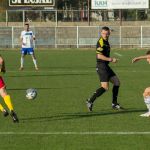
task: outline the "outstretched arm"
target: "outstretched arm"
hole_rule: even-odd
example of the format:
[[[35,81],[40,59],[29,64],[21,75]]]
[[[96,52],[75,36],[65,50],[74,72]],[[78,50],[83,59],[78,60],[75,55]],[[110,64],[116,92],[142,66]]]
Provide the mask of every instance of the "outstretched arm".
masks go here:
[[[143,59],[147,59],[150,58],[150,55],[146,55],[144,56],[134,57],[136,58],[132,59],[132,63],[134,63],[138,61]]]
[[[5,73],[6,72],[4,58],[3,60],[2,56],[0,56],[0,72]]]
[[[118,61],[116,60],[118,59],[114,58],[107,57],[102,54],[97,54],[97,58],[105,61],[116,63]]]

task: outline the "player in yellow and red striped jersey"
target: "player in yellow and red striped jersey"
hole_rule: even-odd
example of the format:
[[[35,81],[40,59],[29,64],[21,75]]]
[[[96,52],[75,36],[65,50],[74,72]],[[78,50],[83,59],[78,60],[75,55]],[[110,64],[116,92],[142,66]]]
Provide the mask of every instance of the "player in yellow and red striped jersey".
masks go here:
[[[12,118],[14,123],[19,122],[19,120],[16,113],[15,114],[13,106],[10,95],[8,94],[6,90],[6,86],[4,81],[2,75],[6,72],[4,59],[3,59],[1,55],[0,56],[0,95],[3,99],[5,103],[9,110],[10,114],[10,115]],[[2,111],[2,112],[5,117],[9,115],[8,111],[5,109],[4,108],[1,103],[0,106],[0,111]]]

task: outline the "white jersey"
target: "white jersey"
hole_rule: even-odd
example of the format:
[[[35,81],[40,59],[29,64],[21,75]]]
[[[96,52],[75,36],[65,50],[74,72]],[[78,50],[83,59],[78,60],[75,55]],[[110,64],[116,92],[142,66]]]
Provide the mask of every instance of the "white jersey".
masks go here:
[[[33,48],[33,38],[35,38],[35,37],[32,31],[22,31],[21,34],[21,39],[23,40],[22,43],[23,41],[22,48]]]

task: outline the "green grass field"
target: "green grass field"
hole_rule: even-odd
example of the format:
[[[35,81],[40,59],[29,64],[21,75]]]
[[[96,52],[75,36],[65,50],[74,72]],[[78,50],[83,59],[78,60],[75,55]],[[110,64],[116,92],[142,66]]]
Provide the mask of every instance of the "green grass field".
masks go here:
[[[14,124],[10,117],[4,119],[2,115],[0,117],[0,150],[83,150],[142,150],[147,150],[149,145],[150,135],[146,135],[142,134],[138,135],[134,134],[132,135],[128,134],[122,135],[112,134],[108,135],[107,132],[121,132],[125,133],[132,132],[150,132],[150,119],[138,117],[140,114],[145,112],[146,108],[143,102],[142,94],[145,87],[150,86],[150,67],[145,60],[135,64],[131,64],[131,59],[135,56],[144,55],[145,51],[136,50],[118,51],[113,50],[112,55],[120,59],[117,64],[111,64],[112,68],[116,71],[121,81],[121,85],[119,97],[119,103],[127,109],[124,111],[115,111],[111,109],[111,84],[110,86],[110,90],[97,100],[94,106],[94,111],[91,113],[87,112],[85,101],[99,86],[99,81],[95,69],[95,51],[87,50],[79,50],[73,49],[71,50],[65,50],[61,51],[57,50],[47,51],[38,51],[36,52],[40,70],[38,72],[34,70],[31,58],[27,56],[25,63],[25,70],[21,72],[18,70],[20,62],[20,51],[1,51],[1,53],[5,59],[6,62],[7,72],[4,76],[8,91],[12,97],[16,111],[20,119],[20,124]],[[25,93],[27,88],[36,88],[38,91],[38,96],[36,100],[30,101],[25,98]],[[66,135],[64,132],[71,133]],[[118,56],[118,52],[122,56]],[[100,134],[103,132],[107,134]],[[2,98],[1,101],[3,103]]]

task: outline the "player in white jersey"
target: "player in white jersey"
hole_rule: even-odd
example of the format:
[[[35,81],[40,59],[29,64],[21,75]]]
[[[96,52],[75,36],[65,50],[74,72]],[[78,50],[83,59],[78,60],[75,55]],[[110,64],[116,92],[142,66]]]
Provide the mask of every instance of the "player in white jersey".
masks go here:
[[[145,113],[140,115],[142,117],[150,117],[150,87],[147,87],[144,91],[143,95],[145,104],[146,104],[148,110],[149,111]],[[143,56],[135,57],[132,61],[132,63],[134,63],[140,60],[146,59],[149,64],[150,64],[150,51],[148,51],[145,56]]]
[[[31,30],[29,29],[29,25],[27,22],[24,27],[24,31],[21,32],[21,38],[20,36],[22,45],[21,54],[21,63],[20,70],[23,70],[24,68],[24,59],[26,55],[31,55],[31,56],[33,60],[34,66],[35,64],[35,69],[38,70],[37,62],[36,59],[34,51],[33,44],[35,40],[35,36]]]

